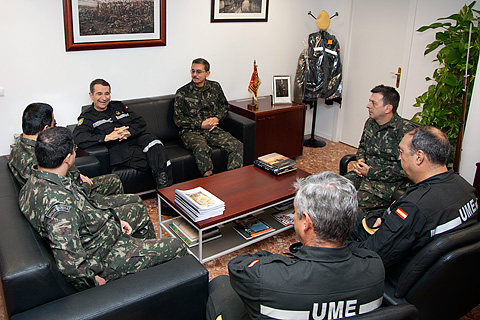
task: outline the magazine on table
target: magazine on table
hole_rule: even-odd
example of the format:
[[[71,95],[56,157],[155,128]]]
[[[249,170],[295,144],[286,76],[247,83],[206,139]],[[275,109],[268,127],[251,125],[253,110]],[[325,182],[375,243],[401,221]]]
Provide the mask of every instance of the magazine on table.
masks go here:
[[[274,213],[271,214],[273,218],[274,218],[279,222],[285,226],[289,226],[294,224],[294,216],[295,212],[294,209],[290,209],[292,210],[288,210]]]
[[[287,157],[277,153],[272,153],[265,155],[258,158],[254,161],[254,165],[255,165],[277,175],[283,174],[289,172],[296,170],[296,160]]]
[[[195,222],[206,219],[223,214],[225,207],[225,203],[221,200],[206,190],[201,187],[197,187],[189,190],[183,190],[175,189],[175,203]]]
[[[192,247],[198,245],[198,230],[196,229],[185,220],[181,216],[176,218],[172,219],[168,225],[173,232],[189,247]],[[222,236],[218,227],[214,227],[209,229],[202,232],[202,243],[217,239]]]
[[[253,216],[248,216],[248,217],[236,220],[234,222],[235,225],[234,228],[242,237],[248,240],[273,231],[276,230],[261,219]]]

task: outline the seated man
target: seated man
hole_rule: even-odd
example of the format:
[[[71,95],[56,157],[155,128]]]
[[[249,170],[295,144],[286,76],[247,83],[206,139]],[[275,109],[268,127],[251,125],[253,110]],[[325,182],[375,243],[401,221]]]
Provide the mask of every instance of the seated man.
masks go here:
[[[231,260],[228,266],[230,278],[226,276],[219,276],[210,283],[210,293],[207,305],[207,319],[215,319],[221,314],[223,319],[335,319],[357,315],[371,311],[379,307],[382,303],[383,296],[384,270],[382,262],[378,255],[368,250],[350,249],[344,245],[354,225],[357,214],[357,202],[355,188],[348,179],[331,172],[322,172],[296,182],[297,193],[295,199],[294,229],[303,246],[297,252],[287,256],[262,251],[255,254],[245,254]]]
[[[372,94],[366,107],[369,112],[369,118],[365,123],[364,129],[356,155],[357,161],[354,165],[353,170],[344,175],[353,182],[357,191],[357,195],[360,208],[369,208],[389,205],[393,194],[397,189],[408,185],[408,180],[403,173],[398,158],[398,144],[406,133],[414,128],[414,124],[401,117],[396,113],[400,97],[396,89],[382,85],[378,85],[371,90]]]
[[[213,164],[211,158],[211,147],[218,147],[227,152],[228,158],[227,171],[243,166],[243,144],[232,136],[231,134],[218,127],[219,123],[225,118],[229,109],[229,105],[226,99],[219,83],[205,79],[210,75],[210,64],[204,59],[198,58],[192,61],[191,73],[192,81],[177,90],[174,105],[174,122],[180,129],[180,136],[186,148],[192,150],[200,173],[204,176],[210,176],[213,172]]]
[[[55,126],[55,121],[52,107],[44,103],[32,103],[26,107],[23,114],[22,121],[22,135],[12,150],[9,159],[8,166],[19,183],[22,187],[31,175],[33,168],[37,163],[34,151],[35,144],[39,133],[47,128]],[[89,178],[81,174],[79,170],[73,165],[70,169],[67,174],[86,195],[91,200],[110,207],[122,206],[128,203],[136,202],[142,204],[141,198],[135,195],[123,195],[123,186],[118,175],[110,174],[97,177]],[[122,219],[129,222],[133,229],[133,236],[143,238],[156,238],[154,227],[148,214],[144,214],[139,216],[127,211]]]
[[[152,171],[158,189],[171,185],[173,181],[171,164],[164,151],[162,142],[152,135],[146,132],[146,124],[143,118],[132,111],[120,101],[111,101],[111,88],[109,83],[102,79],[96,79],[90,83],[90,96],[93,106],[82,112],[78,119],[77,125],[73,132],[75,142],[79,147],[84,149],[96,145],[105,144],[109,150],[110,164],[114,166],[131,168],[141,171]]]
[[[414,184],[407,188],[405,195],[391,205],[372,226],[376,229],[368,231],[358,222],[351,237],[358,242],[348,242],[350,248],[365,248],[375,251],[380,255],[389,275],[393,281],[410,260],[428,243],[435,237],[443,233],[455,231],[477,223],[478,208],[476,191],[470,184],[452,170],[448,170],[446,166],[450,157],[452,148],[446,135],[438,129],[433,127],[419,127],[407,133],[400,143],[400,159],[402,167],[406,175]]]
[[[79,290],[94,287],[149,267],[186,255],[186,249],[180,240],[171,238],[144,240],[131,237],[132,227],[120,218],[122,211],[129,211],[141,215],[146,213],[146,208],[138,203],[129,203],[121,207],[110,208],[91,201],[86,195],[66,174],[74,163],[76,147],[71,133],[67,128],[53,127],[43,131],[38,135],[35,150],[38,167],[21,190],[19,196],[19,203],[21,211],[50,246],[59,269],[70,283]]]

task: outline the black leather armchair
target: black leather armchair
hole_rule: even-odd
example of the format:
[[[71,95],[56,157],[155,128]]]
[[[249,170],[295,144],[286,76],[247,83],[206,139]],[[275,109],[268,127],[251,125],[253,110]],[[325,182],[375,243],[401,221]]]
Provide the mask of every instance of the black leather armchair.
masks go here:
[[[173,120],[174,106],[174,95],[163,96],[126,100],[122,101],[133,111],[145,119],[147,126],[147,131],[160,139],[164,144],[166,153],[172,164],[174,183],[190,180],[201,177],[200,173],[197,168],[195,160],[191,151],[185,149],[179,137],[179,131]],[[100,168],[101,174],[114,173],[118,175],[122,181],[126,193],[142,193],[155,189],[155,185],[151,174],[130,169],[111,167],[107,148],[103,145],[98,145],[84,150],[90,155],[97,157],[100,162]],[[255,159],[255,146],[256,126],[254,121],[228,111],[227,117],[220,123],[220,127],[230,133],[244,144],[244,165],[252,164]],[[215,147],[212,152],[212,158],[214,165],[214,173],[225,171],[227,167],[227,157],[226,153]],[[90,106],[82,106],[82,110]],[[73,126],[68,126],[73,130]]]
[[[387,279],[385,283],[384,304],[389,305],[397,305],[407,303],[415,305],[418,310],[420,319],[458,319],[480,303],[480,224],[478,223],[465,229],[439,236],[421,250],[398,275],[387,270]]]

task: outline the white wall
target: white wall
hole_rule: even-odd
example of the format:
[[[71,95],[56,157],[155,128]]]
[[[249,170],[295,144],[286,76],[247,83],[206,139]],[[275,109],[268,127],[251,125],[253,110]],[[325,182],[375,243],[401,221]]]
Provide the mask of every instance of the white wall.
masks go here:
[[[333,19],[329,32],[339,33],[343,25],[342,9],[344,1],[292,0],[270,0],[268,23],[210,23],[210,10],[211,0],[167,0],[167,46],[161,47],[66,52],[64,42],[63,8],[61,0],[0,0],[0,88],[4,88],[6,96],[0,97],[0,125],[2,132],[0,139],[0,154],[9,154],[9,146],[13,141],[13,133],[21,133],[21,116],[24,109],[29,103],[37,101],[49,103],[54,107],[57,124],[64,125],[75,123],[81,106],[90,102],[88,95],[89,81],[99,77],[105,78],[112,86],[112,99],[122,99],[170,94],[190,80],[189,70],[192,59],[204,56],[212,65],[210,78],[221,82],[228,100],[250,97],[247,89],[253,68],[253,60],[256,59],[262,84],[259,89],[259,95],[270,95],[272,91],[272,75],[290,75],[293,82],[298,58],[308,34],[317,31],[315,20],[306,13],[311,10],[315,16],[322,10],[332,13],[339,10],[340,16]],[[307,118],[306,129],[309,134],[310,122]]]

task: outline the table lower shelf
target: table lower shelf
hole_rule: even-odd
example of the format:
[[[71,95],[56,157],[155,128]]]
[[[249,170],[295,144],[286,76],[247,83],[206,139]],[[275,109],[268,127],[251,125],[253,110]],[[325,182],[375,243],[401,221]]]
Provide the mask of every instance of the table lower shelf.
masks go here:
[[[285,226],[272,217],[272,213],[283,212],[289,212],[293,211],[293,208],[282,210],[271,207],[254,214],[256,217],[260,218],[275,230],[267,233],[247,240],[234,229],[235,223],[231,222],[218,226],[222,235],[220,238],[201,243],[189,248],[190,253],[193,255],[202,263],[212,260],[221,256],[263,240],[286,230],[293,228],[293,225]],[[177,237],[175,233],[169,226],[173,219],[162,221],[161,226],[165,231],[173,237]]]

